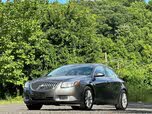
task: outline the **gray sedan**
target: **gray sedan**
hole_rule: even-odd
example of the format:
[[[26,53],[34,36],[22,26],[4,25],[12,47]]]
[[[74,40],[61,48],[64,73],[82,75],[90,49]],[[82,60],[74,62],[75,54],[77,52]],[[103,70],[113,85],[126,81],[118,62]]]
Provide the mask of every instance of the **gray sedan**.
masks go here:
[[[58,68],[49,73],[45,76],[25,83],[24,92],[24,101],[26,105],[29,110],[37,110],[41,109],[42,105],[69,105],[74,109],[82,109],[89,110],[92,108],[93,104],[99,105],[108,104],[115,105],[116,109],[120,110],[124,110],[126,109],[128,104],[127,95],[127,90],[125,86],[124,85],[124,81],[118,78],[118,77],[112,69],[104,65],[100,64],[73,64],[71,65],[66,65]]]

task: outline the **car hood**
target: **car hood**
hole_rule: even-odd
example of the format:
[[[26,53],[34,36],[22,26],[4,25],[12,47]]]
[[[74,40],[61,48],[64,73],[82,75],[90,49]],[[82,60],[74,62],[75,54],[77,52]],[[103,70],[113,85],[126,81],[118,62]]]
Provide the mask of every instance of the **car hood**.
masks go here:
[[[78,75],[76,76],[64,76],[50,77],[52,76],[48,77],[42,77],[34,80],[31,82],[36,81],[55,81],[60,82],[67,81],[71,81],[84,80],[89,80],[87,79],[91,78],[91,76],[85,75],[81,76],[83,75]]]

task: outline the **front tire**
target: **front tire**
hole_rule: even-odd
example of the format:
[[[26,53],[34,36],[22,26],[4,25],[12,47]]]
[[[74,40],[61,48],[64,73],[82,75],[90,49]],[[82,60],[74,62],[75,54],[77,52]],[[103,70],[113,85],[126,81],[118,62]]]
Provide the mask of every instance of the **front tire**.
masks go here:
[[[80,106],[81,109],[86,110],[91,110],[93,105],[93,101],[94,97],[93,99],[93,93],[91,88],[87,86],[88,87],[85,87],[83,95],[83,102]]]
[[[115,105],[116,109],[119,110],[125,110],[127,108],[128,104],[128,100],[126,91],[123,90],[120,94],[119,101],[118,99],[118,104]]]
[[[36,105],[31,104],[30,105],[26,105],[29,111],[30,110],[40,110],[42,107],[42,105],[38,104],[39,105],[35,104]]]

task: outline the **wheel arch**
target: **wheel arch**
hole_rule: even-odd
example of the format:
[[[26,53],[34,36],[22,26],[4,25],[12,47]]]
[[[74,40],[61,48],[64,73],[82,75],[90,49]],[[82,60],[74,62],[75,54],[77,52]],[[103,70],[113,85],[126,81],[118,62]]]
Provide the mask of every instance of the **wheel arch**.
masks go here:
[[[125,82],[121,83],[121,85],[120,92],[125,91],[127,95],[128,93],[128,91],[124,83]]]
[[[125,91],[126,93],[127,95],[128,93],[128,92],[126,88],[122,88],[121,91]]]

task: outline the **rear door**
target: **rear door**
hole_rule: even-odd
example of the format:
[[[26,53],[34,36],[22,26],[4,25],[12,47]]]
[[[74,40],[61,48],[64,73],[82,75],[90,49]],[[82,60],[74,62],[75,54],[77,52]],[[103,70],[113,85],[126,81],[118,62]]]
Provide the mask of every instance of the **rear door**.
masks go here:
[[[106,77],[110,78],[109,79],[110,87],[109,92],[109,96],[110,94],[108,102],[113,103],[115,103],[119,94],[121,86],[120,80],[119,79],[115,72],[111,69],[106,67],[105,69],[106,75]]]

